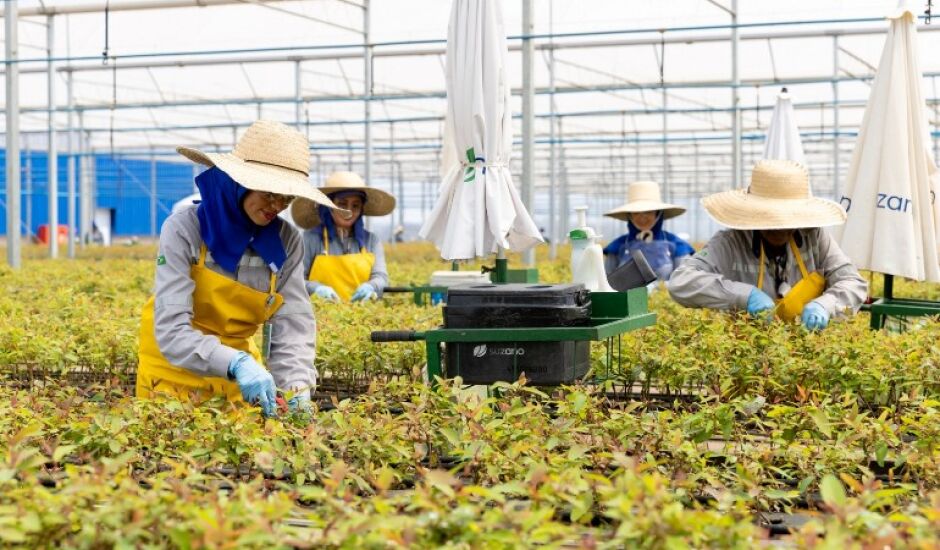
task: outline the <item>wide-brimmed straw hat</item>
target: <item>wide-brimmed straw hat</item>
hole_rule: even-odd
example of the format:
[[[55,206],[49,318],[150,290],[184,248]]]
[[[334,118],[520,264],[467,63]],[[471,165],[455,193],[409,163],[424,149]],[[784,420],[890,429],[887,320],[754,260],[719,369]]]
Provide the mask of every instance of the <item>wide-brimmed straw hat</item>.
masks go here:
[[[629,215],[632,213],[654,211],[663,211],[663,218],[666,219],[678,216],[685,212],[685,208],[674,204],[664,203],[661,199],[659,184],[652,181],[636,181],[629,185],[626,203],[606,213],[605,216],[629,222]]]
[[[209,153],[186,147],[177,147],[177,152],[196,163],[209,167],[217,167],[247,189],[300,197],[333,208],[337,208],[328,197],[314,187],[309,180],[309,144],[303,134],[279,122],[258,120],[249,127],[230,153]]]
[[[325,181],[325,185],[318,189],[324,194],[328,195],[342,191],[357,191],[363,193],[366,197],[362,214],[368,216],[382,216],[391,213],[395,207],[396,201],[394,197],[383,190],[367,186],[361,177],[354,172],[338,171],[330,174]],[[318,209],[313,202],[303,199],[298,199],[292,204],[291,215],[295,223],[303,229],[309,229],[321,224]]]
[[[720,223],[732,229],[751,230],[794,229],[832,226],[844,223],[847,215],[840,205],[833,201],[812,197],[807,170],[802,164],[788,160],[761,160],[753,168],[750,185],[745,189],[732,190],[711,195],[702,199],[702,204],[710,216]]]

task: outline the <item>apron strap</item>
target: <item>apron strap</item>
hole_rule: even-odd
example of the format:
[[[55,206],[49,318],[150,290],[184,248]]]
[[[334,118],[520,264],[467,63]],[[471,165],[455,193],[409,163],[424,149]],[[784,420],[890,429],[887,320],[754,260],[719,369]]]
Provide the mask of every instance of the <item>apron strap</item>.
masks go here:
[[[323,250],[324,255],[329,255],[329,242],[328,233],[325,227],[324,227],[322,231],[322,240],[324,248],[324,252]]]
[[[760,244],[760,252],[759,267],[757,283],[757,288],[763,291],[763,284],[765,269],[765,261],[766,261],[764,248],[762,242]]]
[[[798,248],[793,238],[791,237],[789,244],[801,272],[802,278],[806,278],[809,276]],[[763,244],[761,241],[760,248],[760,264],[758,273],[757,288],[762,289],[765,270],[765,263],[766,259]]]
[[[205,267],[205,262],[207,251],[207,246],[203,242],[200,247],[200,251],[199,258],[197,265],[201,267]]]
[[[796,244],[794,239],[791,237],[789,244],[791,249],[798,264],[799,268],[801,272],[802,278],[808,278],[808,273],[798,248]]]

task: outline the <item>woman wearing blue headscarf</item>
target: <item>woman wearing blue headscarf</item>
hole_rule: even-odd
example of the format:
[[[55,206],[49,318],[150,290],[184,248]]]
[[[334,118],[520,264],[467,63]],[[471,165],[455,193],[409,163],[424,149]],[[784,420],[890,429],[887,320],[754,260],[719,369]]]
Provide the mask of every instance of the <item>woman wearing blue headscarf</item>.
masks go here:
[[[333,210],[304,199],[297,200],[292,207],[291,215],[295,223],[304,230],[304,271],[307,276],[306,286],[308,293],[330,301],[361,301],[378,298],[389,282],[381,239],[364,228],[363,216],[381,216],[389,214],[395,207],[395,198],[380,189],[366,186],[359,174],[341,171],[330,174],[321,190],[342,210]]]
[[[155,292],[142,311],[136,395],[146,399],[162,393],[185,400],[224,395],[231,401],[260,405],[265,416],[276,416],[277,390],[288,392],[290,410],[309,411],[311,391],[318,377],[314,366],[315,323],[304,284],[302,240],[297,230],[277,216],[298,196],[332,208],[332,202],[308,183],[309,144],[302,134],[280,123],[261,121],[253,123],[231,153],[206,153],[180,146],[176,151],[209,169],[195,177],[202,201],[172,214],[162,226],[157,259]],[[264,354],[255,345],[253,336],[264,326]]]
[[[661,281],[668,280],[672,272],[680,263],[696,251],[689,243],[677,236],[663,229],[663,220],[684,214],[685,208],[662,202],[658,183],[649,181],[640,181],[630,184],[628,191],[628,202],[605,214],[607,216],[628,222],[628,232],[611,242],[604,248],[605,266],[609,273],[630,259],[632,252],[640,251]]]

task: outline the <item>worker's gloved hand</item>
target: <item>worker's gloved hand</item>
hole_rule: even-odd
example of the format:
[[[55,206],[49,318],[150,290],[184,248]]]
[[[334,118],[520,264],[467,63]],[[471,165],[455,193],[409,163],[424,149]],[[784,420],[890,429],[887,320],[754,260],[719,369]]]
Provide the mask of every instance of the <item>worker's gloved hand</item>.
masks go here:
[[[373,300],[377,298],[377,293],[375,287],[371,284],[367,282],[360,284],[351,297],[351,301],[354,302],[368,300]]]
[[[312,413],[312,408],[311,399],[309,390],[305,390],[295,394],[288,402],[288,408],[291,413]]]
[[[231,362],[228,369],[228,375],[230,379],[234,379],[238,384],[244,400],[251,404],[259,405],[262,409],[264,416],[269,417],[276,417],[276,388],[273,378],[269,372],[256,362],[254,358],[245,352],[239,352]]]
[[[750,292],[747,303],[747,310],[750,315],[757,317],[762,317],[771,320],[773,311],[775,306],[773,299],[761,290],[755,287]]]
[[[333,288],[327,285],[319,285],[316,289],[314,293],[317,297],[329,301],[335,302],[339,302],[340,300],[339,296]]]
[[[827,327],[830,316],[824,307],[817,302],[812,301],[804,306],[801,317],[802,323],[805,328],[809,330],[820,330]]]

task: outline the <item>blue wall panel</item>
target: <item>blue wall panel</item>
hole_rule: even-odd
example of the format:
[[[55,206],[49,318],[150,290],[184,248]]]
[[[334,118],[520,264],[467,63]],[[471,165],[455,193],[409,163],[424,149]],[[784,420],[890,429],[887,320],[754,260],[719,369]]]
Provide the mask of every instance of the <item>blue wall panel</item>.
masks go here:
[[[113,209],[113,227],[115,235],[150,235],[150,212],[151,162],[148,158],[112,157],[108,154],[95,154],[87,163],[95,181],[97,206]],[[48,223],[47,159],[44,151],[21,151],[21,204],[22,234],[26,236],[26,223],[28,218],[30,233],[35,234],[39,226]],[[156,160],[157,231],[169,215],[173,204],[193,192],[193,167],[191,163]],[[67,202],[68,158],[62,154],[58,158],[58,223],[67,223]],[[0,149],[0,231],[0,235],[6,235],[6,203],[5,150]],[[78,161],[76,157],[76,194],[78,191]],[[76,200],[76,217],[80,216]]]

